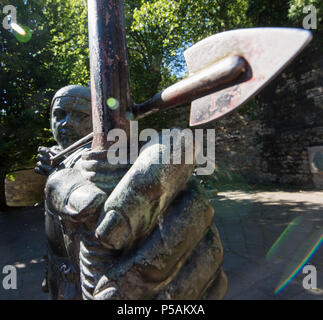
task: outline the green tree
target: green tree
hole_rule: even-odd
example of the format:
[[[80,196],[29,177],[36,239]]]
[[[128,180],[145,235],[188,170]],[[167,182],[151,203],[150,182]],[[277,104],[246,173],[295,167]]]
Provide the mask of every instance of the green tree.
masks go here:
[[[86,9],[85,1],[79,0],[54,1],[50,0],[37,0],[29,1],[13,0],[9,3],[17,8],[17,23],[22,26],[28,26],[32,31],[32,38],[27,42],[19,42],[15,37],[13,32],[0,27],[0,62],[1,66],[0,83],[0,202],[0,210],[6,209],[4,193],[4,178],[10,172],[35,163],[35,156],[38,146],[51,143],[51,136],[49,128],[49,107],[54,91],[63,86],[72,83],[86,84],[89,80]]]
[[[249,0],[247,15],[252,22],[253,26],[258,27],[290,27],[303,28],[303,20],[307,14],[304,12],[304,8],[310,5],[314,6],[316,8],[317,20],[317,29],[312,31],[314,38],[311,44],[311,47],[318,47],[318,45],[322,43],[323,23],[322,25],[323,20],[322,16],[323,12],[323,2],[320,0],[291,0],[283,2],[279,0]]]
[[[141,102],[186,75],[185,61],[183,55],[184,50],[201,39],[216,33],[231,29],[247,27],[251,26],[251,19],[247,16],[248,0],[160,0],[147,1],[143,0],[138,4],[132,3],[132,15],[127,16],[127,37],[130,61],[130,70],[132,91],[135,101]],[[175,110],[169,110],[152,116],[141,121],[143,127],[156,123],[165,123],[165,119],[170,118]]]
[[[319,0],[291,0],[288,12],[288,18],[292,26],[297,27],[303,27],[303,21],[307,13],[304,13],[304,8],[311,5],[315,7],[316,11],[317,25],[317,29],[311,30],[313,34],[313,40],[311,44],[311,48],[315,51],[317,51],[317,54],[322,54],[323,36],[323,1]]]
[[[148,1],[142,0],[140,6],[132,5],[133,15],[128,18],[128,43],[130,59],[130,65],[133,83],[133,92],[135,97],[141,101],[151,96],[160,89],[175,81],[178,77],[182,76],[185,65],[182,54],[185,49],[199,40],[215,33],[230,29],[251,26],[246,14],[248,6],[248,0],[176,0],[162,0]]]
[[[44,50],[50,52],[51,58],[46,63],[47,70],[54,70],[59,76],[61,81],[60,86],[68,84],[74,84],[87,85],[90,79],[89,70],[88,26],[87,15],[87,0],[67,0],[63,1],[51,0],[46,0],[42,12],[43,17],[47,22],[43,27],[43,31],[47,34],[50,40]]]

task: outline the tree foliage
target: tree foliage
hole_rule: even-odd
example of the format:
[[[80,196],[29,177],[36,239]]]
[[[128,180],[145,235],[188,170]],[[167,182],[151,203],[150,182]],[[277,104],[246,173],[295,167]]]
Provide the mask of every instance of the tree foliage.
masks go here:
[[[51,143],[51,136],[49,128],[49,110],[50,102],[54,92],[61,87],[70,83],[86,84],[89,80],[87,32],[85,1],[77,0],[54,1],[50,0],[33,0],[29,1],[13,0],[9,3],[17,8],[17,23],[22,26],[28,26],[32,31],[32,38],[27,43],[19,42],[12,31],[2,28],[2,19],[6,15],[2,15],[0,30],[0,62],[1,66],[0,83],[0,206],[4,206],[3,194],[4,190],[3,183],[4,176],[11,171],[34,164],[38,146]]]
[[[135,97],[141,100],[150,96],[176,80],[176,78],[183,76],[185,68],[185,62],[183,58],[183,53],[185,49],[194,43],[212,34],[226,30],[251,26],[251,23],[246,14],[248,7],[248,0],[206,0],[202,1],[186,0],[164,0],[146,1],[142,0],[139,6],[133,6],[133,14],[128,19],[128,43],[132,78],[134,83],[133,93]]]
[[[48,70],[54,70],[59,75],[63,85],[72,83],[75,84],[86,85],[89,81],[89,60],[88,37],[87,9],[86,0],[67,0],[63,1],[51,0],[46,0],[42,13],[48,22],[43,26],[43,30],[47,33],[50,39],[48,46],[43,48],[51,53],[51,58],[47,65]]]
[[[49,110],[50,100],[55,90],[70,83],[87,84],[89,76],[88,65],[87,26],[84,24],[87,12],[81,1],[71,0],[67,1],[37,0],[24,2],[16,0],[11,2],[17,9],[17,22],[21,25],[28,25],[33,31],[33,36],[27,44],[18,42],[11,31],[0,28],[1,44],[0,58],[1,66],[0,82],[1,86],[1,109],[0,119],[1,123],[0,144],[0,166],[9,169],[15,169],[31,160],[36,150],[36,146],[49,139],[48,127],[49,123]]]
[[[306,9],[304,14],[304,8],[311,6],[315,7],[317,21],[317,29],[311,30],[313,34],[313,40],[311,46],[314,51],[318,52],[314,54],[321,54],[322,50],[323,40],[323,1],[319,0],[291,0],[289,9],[288,14],[288,18],[292,25],[296,27],[300,27],[302,25],[304,17],[309,13]]]

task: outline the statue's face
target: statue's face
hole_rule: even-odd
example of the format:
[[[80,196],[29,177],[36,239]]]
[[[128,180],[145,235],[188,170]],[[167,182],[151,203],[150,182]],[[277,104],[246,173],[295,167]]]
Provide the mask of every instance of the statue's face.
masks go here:
[[[64,97],[60,97],[56,99],[53,105],[51,113],[51,126],[52,132],[57,143],[64,149],[81,138],[88,134],[92,131],[91,110],[90,102],[83,98],[79,97],[70,97],[66,96]]]

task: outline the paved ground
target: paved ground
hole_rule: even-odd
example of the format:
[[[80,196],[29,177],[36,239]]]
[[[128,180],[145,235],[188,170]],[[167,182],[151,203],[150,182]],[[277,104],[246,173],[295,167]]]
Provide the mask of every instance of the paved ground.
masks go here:
[[[34,208],[30,208],[17,210],[6,213],[0,213],[0,299],[26,299],[31,300],[48,299],[48,295],[41,292],[41,284],[45,266],[43,258],[45,251],[44,218],[41,208]],[[17,290],[4,290],[2,284],[3,279],[6,275],[2,273],[4,265],[14,265],[17,269]]]
[[[323,299],[323,248],[318,249],[308,262],[317,268],[317,290],[305,290],[302,285],[305,275],[301,272],[279,293],[275,295],[275,289],[293,272],[314,246],[318,239],[322,239],[323,229],[323,192],[225,192],[219,193],[213,202],[216,213],[215,219],[219,230],[225,251],[224,265],[229,281],[228,293],[225,298],[230,300],[243,299],[247,300],[252,299],[266,300],[277,299],[311,299]],[[267,258],[266,255],[289,224],[289,228]]]
[[[317,270],[317,290],[305,290],[302,285],[303,279],[306,275],[299,273],[284,290],[275,296],[274,292],[279,283],[295,270],[304,257],[309,253],[323,232],[323,192],[222,192],[212,200],[216,213],[215,219],[222,239],[225,251],[224,268],[229,280],[228,292],[225,298],[230,300],[241,299],[249,300],[254,299],[268,300],[273,299],[323,299],[323,249],[318,249],[309,261]],[[43,214],[40,208],[29,208],[16,210],[5,214],[0,212],[0,299],[48,299],[47,295],[41,292],[41,283],[44,271],[44,262],[42,258],[45,251],[45,243],[43,227]],[[17,290],[4,290],[1,284],[6,275],[1,272],[4,265],[13,265],[17,266],[18,284]],[[266,260],[266,254],[289,224],[291,226],[271,252],[270,256]]]

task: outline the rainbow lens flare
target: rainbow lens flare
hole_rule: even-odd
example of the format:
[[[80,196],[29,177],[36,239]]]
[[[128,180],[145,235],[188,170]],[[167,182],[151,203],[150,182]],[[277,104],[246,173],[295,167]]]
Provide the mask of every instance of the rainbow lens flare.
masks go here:
[[[290,264],[287,267],[275,291],[275,295],[276,294],[280,293],[296,276],[300,271],[303,267],[309,260],[319,248],[323,241],[323,230],[321,229],[315,232],[307,239],[296,253]]]

